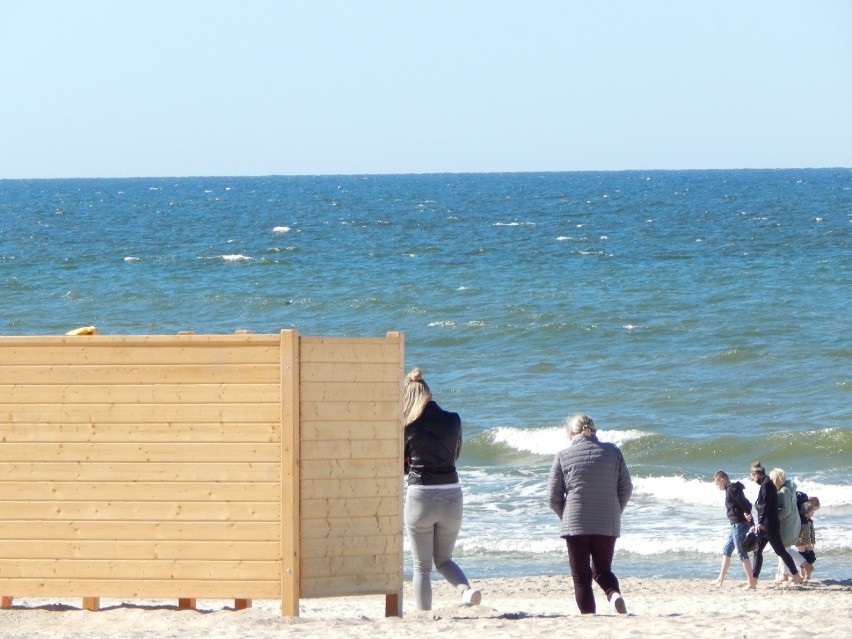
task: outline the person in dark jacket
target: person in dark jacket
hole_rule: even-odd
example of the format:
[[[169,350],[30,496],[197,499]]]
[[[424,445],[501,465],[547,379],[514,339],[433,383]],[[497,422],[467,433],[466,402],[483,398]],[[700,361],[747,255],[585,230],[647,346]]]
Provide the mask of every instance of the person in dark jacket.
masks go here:
[[[758,580],[763,562],[763,551],[768,542],[776,554],[780,557],[791,573],[793,583],[798,584],[802,583],[802,579],[792,558],[784,546],[781,537],[777,489],[772,480],[768,477],[764,468],[758,460],[752,464],[751,478],[760,486],[755,505],[758,517],[756,526],[762,533],[761,541],[754,553],[754,578]]]
[[[725,499],[726,513],[730,523],[727,540],[723,548],[723,559],[719,575],[715,582],[719,587],[723,584],[735,548],[741,561],[748,581],[747,588],[755,589],[758,581],[754,576],[749,554],[743,549],[743,543],[752,519],[752,505],[744,494],[744,485],[740,482],[732,482],[727,474],[719,469],[714,476],[714,483],[721,490],[725,490]]]
[[[595,614],[596,608],[592,582],[596,582],[604,591],[610,604],[617,613],[626,615],[627,607],[621,594],[619,582],[611,568],[616,540],[620,535],[621,516],[632,494],[633,485],[623,456],[616,444],[599,442],[596,433],[596,426],[591,417],[582,412],[570,418],[567,427],[572,441],[569,447],[556,454],[550,473],[548,483],[548,497],[550,506],[561,520],[560,535],[565,539],[574,588],[575,601],[582,614]]]
[[[453,561],[452,556],[461,525],[463,513],[463,496],[455,464],[459,456],[462,443],[461,419],[457,413],[445,411],[435,402],[419,368],[413,368],[404,379],[404,470],[408,477],[404,509],[404,521],[412,552],[414,596],[417,610],[432,610],[431,568],[433,561],[438,572],[459,591],[464,605],[478,605],[481,601],[481,591],[472,588],[460,567]]]

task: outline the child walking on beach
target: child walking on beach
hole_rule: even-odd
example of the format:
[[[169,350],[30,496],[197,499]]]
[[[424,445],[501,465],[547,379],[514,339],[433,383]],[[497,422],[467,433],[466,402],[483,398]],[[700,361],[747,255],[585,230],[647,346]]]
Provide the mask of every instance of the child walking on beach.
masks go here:
[[[758,581],[754,576],[750,559],[747,552],[743,548],[743,543],[752,518],[751,511],[753,506],[744,495],[744,485],[739,482],[731,482],[729,476],[723,470],[718,470],[714,476],[714,482],[719,489],[725,491],[725,499],[726,513],[730,523],[728,537],[723,549],[722,563],[719,575],[715,582],[718,587],[722,585],[729,567],[734,549],[736,549],[738,556],[742,563],[747,579],[747,588],[755,589]]]

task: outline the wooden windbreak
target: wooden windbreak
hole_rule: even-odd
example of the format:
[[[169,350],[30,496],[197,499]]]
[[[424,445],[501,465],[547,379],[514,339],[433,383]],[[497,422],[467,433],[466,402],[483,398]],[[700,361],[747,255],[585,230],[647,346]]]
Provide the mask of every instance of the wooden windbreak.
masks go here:
[[[128,598],[235,599],[239,608],[254,599],[281,599],[282,614],[298,614],[299,598],[361,594],[385,594],[388,614],[400,614],[402,578],[400,381],[402,377],[403,341],[399,332],[380,338],[301,337],[287,329],[279,335],[251,335],[0,337],[0,595],[80,597],[96,608],[98,597]]]

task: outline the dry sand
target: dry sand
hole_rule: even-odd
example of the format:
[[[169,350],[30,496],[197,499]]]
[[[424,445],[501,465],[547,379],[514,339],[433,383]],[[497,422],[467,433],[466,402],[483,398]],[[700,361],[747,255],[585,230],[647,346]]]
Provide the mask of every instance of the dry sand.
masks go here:
[[[852,581],[815,580],[801,587],[762,581],[757,591],[743,591],[743,580],[729,580],[719,589],[709,580],[621,578],[621,584],[629,615],[615,615],[606,603],[602,593],[597,589],[598,615],[580,617],[575,605],[569,576],[541,576],[481,580],[475,584],[483,593],[482,605],[475,607],[458,606],[455,593],[445,582],[434,583],[434,609],[429,612],[415,612],[410,581],[404,585],[404,618],[384,618],[384,596],[301,599],[300,618],[281,617],[279,601],[254,601],[252,609],[233,611],[233,601],[198,600],[198,610],[177,610],[176,601],[160,600],[121,601],[101,598],[101,611],[81,611],[81,599],[16,598],[12,609],[0,610],[0,637],[59,639],[66,636],[93,639],[153,638],[258,639],[276,637],[314,638],[349,637],[372,639],[407,636],[417,639],[459,637],[486,639],[512,637],[551,639],[560,636],[632,638],[638,637],[708,639],[763,636],[769,638],[852,637]]]

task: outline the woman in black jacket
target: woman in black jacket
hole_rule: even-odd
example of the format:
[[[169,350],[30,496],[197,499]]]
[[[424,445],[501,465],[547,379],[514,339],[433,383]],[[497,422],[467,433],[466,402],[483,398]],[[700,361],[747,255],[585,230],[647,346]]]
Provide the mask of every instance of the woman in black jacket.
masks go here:
[[[763,561],[763,550],[768,543],[776,554],[780,557],[792,575],[792,581],[797,584],[802,583],[802,579],[798,572],[794,561],[786,549],[781,538],[777,490],[774,483],[766,474],[761,462],[757,461],[752,464],[751,478],[760,486],[758,496],[754,504],[757,512],[757,527],[762,533],[760,544],[754,552],[754,579],[759,578]]]
[[[412,552],[414,596],[417,610],[432,610],[431,569],[433,561],[438,572],[457,589],[465,605],[478,605],[481,600],[481,593],[471,587],[463,571],[451,558],[461,525],[463,510],[463,497],[455,465],[462,444],[461,423],[459,414],[442,410],[432,399],[432,395],[418,368],[413,368],[404,381],[404,471],[409,475],[404,510],[404,521]]]

